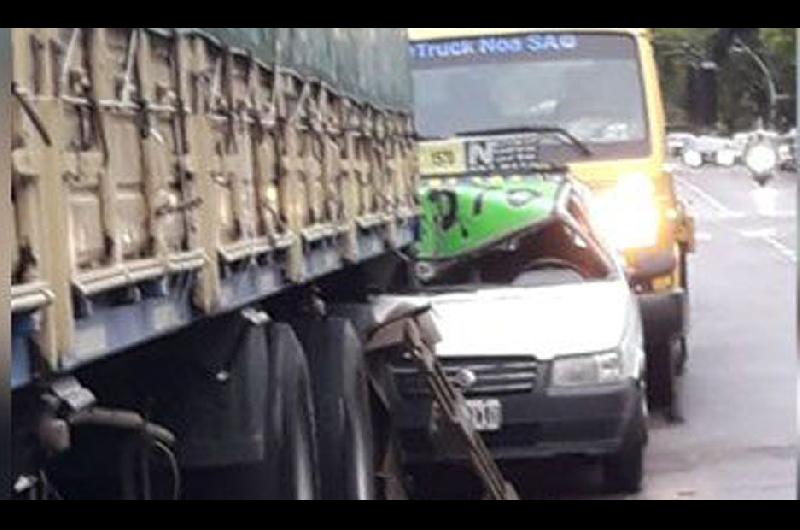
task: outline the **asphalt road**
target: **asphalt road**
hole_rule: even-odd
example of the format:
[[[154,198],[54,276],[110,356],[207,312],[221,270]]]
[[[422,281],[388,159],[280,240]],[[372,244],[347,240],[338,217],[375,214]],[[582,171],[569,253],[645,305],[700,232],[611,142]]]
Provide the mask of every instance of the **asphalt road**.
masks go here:
[[[684,423],[668,424],[658,415],[651,416],[650,441],[646,454],[644,490],[631,499],[796,499],[797,411],[796,283],[797,251],[796,208],[796,175],[782,175],[765,188],[757,189],[743,168],[710,168],[695,170],[676,168],[678,192],[696,218],[697,252],[689,259],[691,322],[689,364],[681,382]],[[523,498],[593,499],[621,498],[603,494],[600,467],[590,462],[556,460],[505,469]]]
[[[797,392],[796,293],[797,262],[796,175],[782,175],[763,189],[754,185],[743,168],[725,169],[713,168],[694,171],[677,169],[678,192],[697,219],[698,248],[690,263],[691,317],[690,364],[682,382],[685,423],[676,426],[654,421],[646,468],[646,488],[639,498],[656,499],[684,498],[709,499],[796,499]]]

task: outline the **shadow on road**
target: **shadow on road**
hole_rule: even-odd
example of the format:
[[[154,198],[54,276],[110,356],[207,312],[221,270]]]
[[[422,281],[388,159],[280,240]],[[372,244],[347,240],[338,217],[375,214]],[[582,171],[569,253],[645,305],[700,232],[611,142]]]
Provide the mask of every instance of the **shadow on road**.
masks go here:
[[[526,500],[595,498],[604,493],[601,468],[598,462],[587,459],[566,457],[543,460],[501,463],[501,468],[505,477],[514,484],[521,499]],[[419,485],[418,498],[438,500],[480,500],[482,492],[481,485],[476,477],[464,467],[441,467],[417,473],[416,481]]]
[[[599,459],[579,456],[499,463],[501,470],[506,479],[513,483],[521,499],[528,500],[624,499],[639,497],[635,495],[625,495],[608,491],[604,485],[602,469]],[[418,498],[440,500],[477,500],[481,498],[482,490],[479,480],[465,467],[449,466],[417,470],[415,482],[420,486]],[[652,411],[649,422],[651,437],[661,431],[675,427],[677,424],[668,422],[661,411]],[[645,449],[646,468],[648,467],[648,450]],[[645,492],[647,487],[647,471],[644,482]]]

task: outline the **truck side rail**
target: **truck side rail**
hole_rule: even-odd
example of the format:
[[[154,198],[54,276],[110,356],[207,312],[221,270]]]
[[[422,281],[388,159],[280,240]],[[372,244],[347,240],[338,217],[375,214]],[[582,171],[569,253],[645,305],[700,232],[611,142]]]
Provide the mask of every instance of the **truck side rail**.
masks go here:
[[[42,321],[23,342],[32,342],[53,369],[71,368],[178,329],[203,316],[234,310],[277,292],[412,243],[417,209],[414,196],[417,178],[413,124],[409,111],[354,98],[328,83],[279,64],[268,64],[199,31],[150,28],[13,28],[12,161],[12,307],[17,321],[38,312]]]

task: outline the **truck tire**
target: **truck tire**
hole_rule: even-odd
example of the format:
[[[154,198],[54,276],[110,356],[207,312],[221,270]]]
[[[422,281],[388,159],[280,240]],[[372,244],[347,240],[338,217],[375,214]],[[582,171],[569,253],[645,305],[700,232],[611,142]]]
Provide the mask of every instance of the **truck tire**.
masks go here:
[[[607,491],[615,493],[636,493],[641,490],[643,478],[643,470],[644,450],[647,440],[647,429],[645,416],[641,407],[637,407],[638,411],[633,420],[631,426],[623,444],[619,451],[604,458],[602,463],[604,481]]]
[[[685,336],[681,336],[678,340],[678,351],[676,363],[676,375],[680,377],[684,375],[686,371],[688,362],[688,352],[687,339]]]
[[[270,375],[274,378],[270,387],[277,390],[268,397],[265,439],[268,440],[267,459],[272,462],[269,470],[273,475],[273,498],[284,500],[312,500],[318,496],[318,463],[315,434],[313,398],[309,369],[302,347],[288,324],[272,324],[269,334],[272,354]]]
[[[656,341],[648,346],[646,351],[647,367],[647,394],[648,404],[651,409],[659,409],[663,410],[667,419],[672,422],[680,420],[679,404],[677,388],[677,379],[679,358],[682,341],[680,337]]]
[[[265,380],[267,391],[264,397],[263,409],[258,409],[264,420],[263,426],[264,456],[257,461],[190,471],[187,476],[187,498],[201,500],[288,500],[313,499],[319,496],[313,400],[309,370],[301,344],[288,324],[271,323],[264,331],[268,353]]]
[[[373,430],[367,381],[367,373],[361,345],[355,330],[349,320],[338,318],[299,321],[295,328],[306,350],[311,371],[315,405],[317,445],[319,449],[322,495],[324,499],[365,500],[374,499],[376,495]]]
[[[688,254],[685,247],[681,246],[680,253],[680,267],[681,287],[684,291],[685,317],[689,314],[689,297],[688,260]],[[687,340],[685,332],[680,338],[680,349],[677,361],[677,375],[680,376],[684,375],[688,361],[688,351]]]

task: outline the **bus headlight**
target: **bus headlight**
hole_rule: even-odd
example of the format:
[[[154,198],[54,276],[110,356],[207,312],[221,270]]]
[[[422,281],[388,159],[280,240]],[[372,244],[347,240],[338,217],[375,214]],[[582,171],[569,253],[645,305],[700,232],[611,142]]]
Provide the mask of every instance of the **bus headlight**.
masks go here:
[[[623,372],[621,359],[618,352],[604,352],[604,353],[557,358],[553,360],[551,382],[551,387],[566,388],[620,382],[623,378]]]
[[[593,202],[593,217],[598,228],[611,244],[619,250],[653,247],[657,244],[660,224],[660,210],[656,200],[654,186],[650,178],[642,174],[634,174],[621,177],[613,188],[598,195]]]

